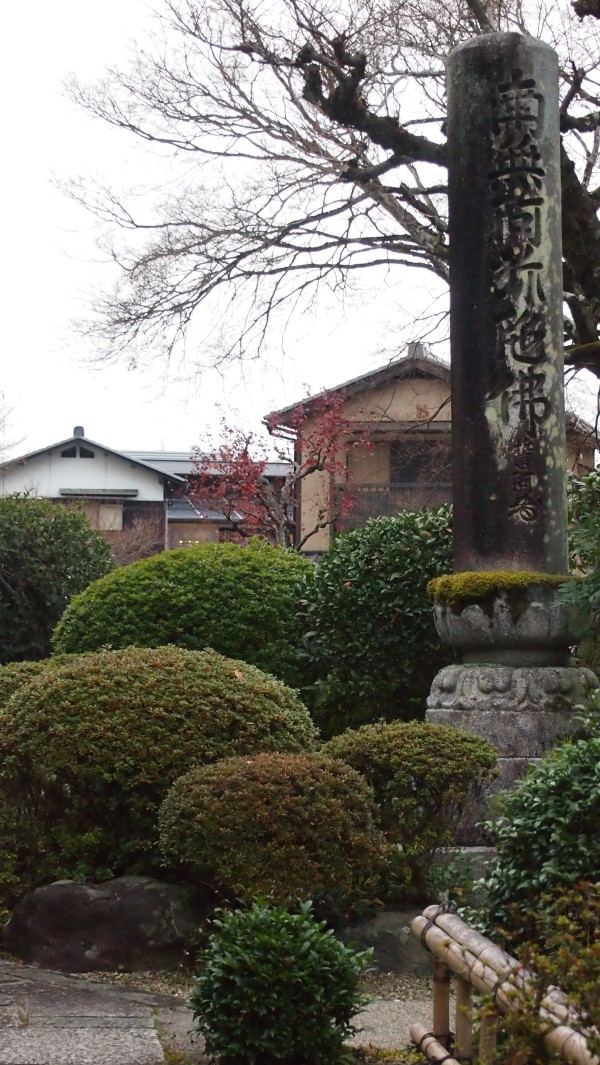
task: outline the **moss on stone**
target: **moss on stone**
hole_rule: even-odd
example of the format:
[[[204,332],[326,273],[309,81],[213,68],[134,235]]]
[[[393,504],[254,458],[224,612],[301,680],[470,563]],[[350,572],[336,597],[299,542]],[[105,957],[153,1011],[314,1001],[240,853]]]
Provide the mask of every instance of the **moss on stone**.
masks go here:
[[[531,571],[467,571],[456,574],[439,576],[430,581],[427,586],[428,594],[437,601],[448,605],[452,610],[470,602],[477,602],[488,599],[500,592],[513,593],[518,592],[526,592],[531,585],[545,585],[549,587],[556,587],[568,581],[575,579],[572,575],[554,574]]]

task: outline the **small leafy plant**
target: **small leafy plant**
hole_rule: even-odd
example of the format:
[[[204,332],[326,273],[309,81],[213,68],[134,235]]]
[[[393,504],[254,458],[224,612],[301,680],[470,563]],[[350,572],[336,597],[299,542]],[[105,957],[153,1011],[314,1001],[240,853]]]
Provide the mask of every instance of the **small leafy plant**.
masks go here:
[[[561,888],[542,895],[537,905],[531,909],[514,906],[515,934],[505,938],[505,944],[511,951],[511,940],[521,941],[517,952],[519,961],[518,974],[522,979],[513,985],[512,1008],[504,1018],[502,1031],[504,1060],[526,1060],[537,1065],[554,1065],[562,1060],[557,1048],[560,1042],[559,1018],[553,1022],[549,1013],[543,1008],[549,999],[555,1001],[557,987],[567,997],[570,1011],[568,1025],[585,1038],[590,1057],[600,1053],[600,884],[583,881],[567,889]],[[545,1037],[554,1029],[555,1043],[550,1047]],[[492,999],[483,1003],[484,1010],[493,1009],[494,1003]],[[522,966],[529,975],[523,987]],[[563,1039],[569,1040],[569,1028],[565,1028]]]
[[[204,1035],[208,1054],[219,1057],[222,1065],[294,1065],[334,1063],[340,1059],[345,1038],[355,1030],[351,1023],[365,1001],[358,991],[358,982],[368,963],[370,952],[359,952],[339,942],[322,922],[314,920],[311,901],[300,902],[295,914],[257,899],[246,909],[218,913],[204,958],[205,965],[189,1001],[200,1032]]]
[[[600,733],[591,716],[588,722],[591,733],[587,737],[568,741],[549,752],[512,791],[503,793],[497,800],[496,819],[486,826],[491,833],[497,848],[497,857],[489,866],[484,881],[488,927],[499,926],[505,930],[518,932],[522,927],[522,912],[532,908],[543,909],[543,898],[549,891],[560,886],[569,887],[579,880],[600,880],[600,836],[598,832],[600,813]]]

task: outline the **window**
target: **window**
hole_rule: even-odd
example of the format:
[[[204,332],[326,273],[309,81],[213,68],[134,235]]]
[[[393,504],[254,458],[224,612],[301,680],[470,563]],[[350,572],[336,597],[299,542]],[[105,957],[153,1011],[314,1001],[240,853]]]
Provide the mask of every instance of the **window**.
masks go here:
[[[451,479],[450,464],[451,466],[450,440],[426,440],[408,437],[403,440],[394,441],[390,445],[390,483],[398,485],[410,485],[422,483],[450,483]]]
[[[95,453],[91,450],[81,445],[73,445],[62,450],[61,455],[62,458],[73,458],[77,457],[91,459],[95,458]]]
[[[84,505],[84,510],[92,526],[98,530],[107,531],[121,531],[123,528],[123,505],[120,503],[108,503],[92,501],[86,501]]]

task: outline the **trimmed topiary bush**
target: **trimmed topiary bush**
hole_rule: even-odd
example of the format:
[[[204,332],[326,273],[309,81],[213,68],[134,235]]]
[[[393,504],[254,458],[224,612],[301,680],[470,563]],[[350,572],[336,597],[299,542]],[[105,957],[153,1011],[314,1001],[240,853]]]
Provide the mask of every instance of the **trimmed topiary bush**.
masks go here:
[[[0,708],[4,708],[10,698],[22,687],[46,671],[50,658],[37,661],[28,661],[8,663],[0,667]]]
[[[484,882],[488,925],[519,931],[524,911],[543,908],[542,896],[557,886],[569,888],[581,880],[600,881],[600,732],[586,738],[568,741],[546,754],[540,762],[532,766],[527,775],[513,790],[498,797],[496,818],[486,826],[491,833],[497,849],[497,856],[487,869]]]
[[[0,710],[4,708],[10,698],[21,688],[35,678],[43,674],[49,669],[54,669],[62,664],[80,656],[70,655],[59,655],[35,661],[27,661],[8,663],[0,667]]]
[[[375,827],[375,808],[372,790],[360,775],[340,761],[320,756],[292,754],[261,754],[251,758],[231,758],[189,772],[174,784],[161,808],[159,820],[161,847],[168,866],[181,866],[193,881],[207,882],[225,896],[265,895],[280,903],[292,896],[309,897],[337,908],[376,893],[384,852],[384,840]]]
[[[54,633],[54,647],[56,652],[82,652],[108,647],[175,645],[197,651],[209,647],[220,653],[249,662],[297,687],[301,679],[295,649],[300,637],[299,590],[301,579],[312,572],[312,564],[292,551],[276,548],[257,540],[247,545],[206,543],[195,547],[165,552],[114,571],[75,599]]]
[[[223,1065],[299,1065],[336,1063],[340,1058],[343,1042],[354,1031],[351,1021],[364,1003],[358,991],[358,980],[368,963],[369,952],[357,952],[341,943],[312,916],[310,902],[301,903],[297,914],[255,900],[250,909],[218,914],[204,959],[205,966],[189,999],[199,1031],[204,1035],[208,1054],[218,1056]]]
[[[0,498],[0,657],[0,663],[43,658],[50,654],[52,631],[71,598],[113,568],[109,543],[101,534],[93,529],[83,511],[63,504],[27,496],[12,495]]]
[[[307,650],[319,678],[315,691],[315,717],[325,736],[381,718],[392,719],[423,716],[424,700],[436,671],[450,660],[448,651],[442,648],[436,632],[426,586],[431,577],[452,571],[451,512],[447,506],[434,511],[423,511],[369,520],[365,527],[338,537],[306,586],[306,606],[310,631],[306,638]]]
[[[156,872],[158,864],[156,845],[158,808],[172,782],[192,766],[235,754],[252,754],[265,750],[303,751],[316,745],[316,731],[308,714],[293,691],[253,666],[215,654],[168,647],[153,649],[131,648],[85,655],[46,671],[19,689],[0,713],[0,800],[24,826],[35,823],[43,841],[42,853],[31,858],[31,869],[22,871],[35,884],[66,875],[96,880],[128,872]]]
[[[466,806],[478,798],[496,773],[497,752],[491,745],[471,733],[449,726],[416,722],[379,722],[344,732],[323,745],[322,754],[341,759],[363,775],[373,788],[380,812],[380,822],[388,840],[401,846],[401,858],[408,868],[407,878],[414,889],[421,887],[431,859],[437,849],[452,844],[456,827]]]

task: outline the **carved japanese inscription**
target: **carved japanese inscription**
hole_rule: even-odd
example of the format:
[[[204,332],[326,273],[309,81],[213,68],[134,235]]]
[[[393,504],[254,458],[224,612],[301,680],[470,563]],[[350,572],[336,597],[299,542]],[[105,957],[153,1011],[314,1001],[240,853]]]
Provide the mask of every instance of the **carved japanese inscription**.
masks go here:
[[[540,251],[544,236],[544,177],[539,141],[544,121],[544,99],[533,78],[524,77],[519,69],[514,69],[509,80],[498,86],[491,132],[493,168],[489,175],[493,223],[493,234],[490,258],[492,289],[496,304],[496,386],[487,399],[499,400],[506,450],[506,474],[510,479],[509,516],[523,523],[535,522],[543,502],[543,489],[536,469],[535,456],[539,450],[545,423],[552,411],[547,386],[547,295],[544,282],[544,263]]]
[[[514,33],[482,35],[455,48],[448,61],[449,246],[451,303],[454,562],[456,569],[527,569],[563,573],[567,563],[566,536],[566,467],[562,356],[563,342],[558,66],[556,54],[540,41]]]

